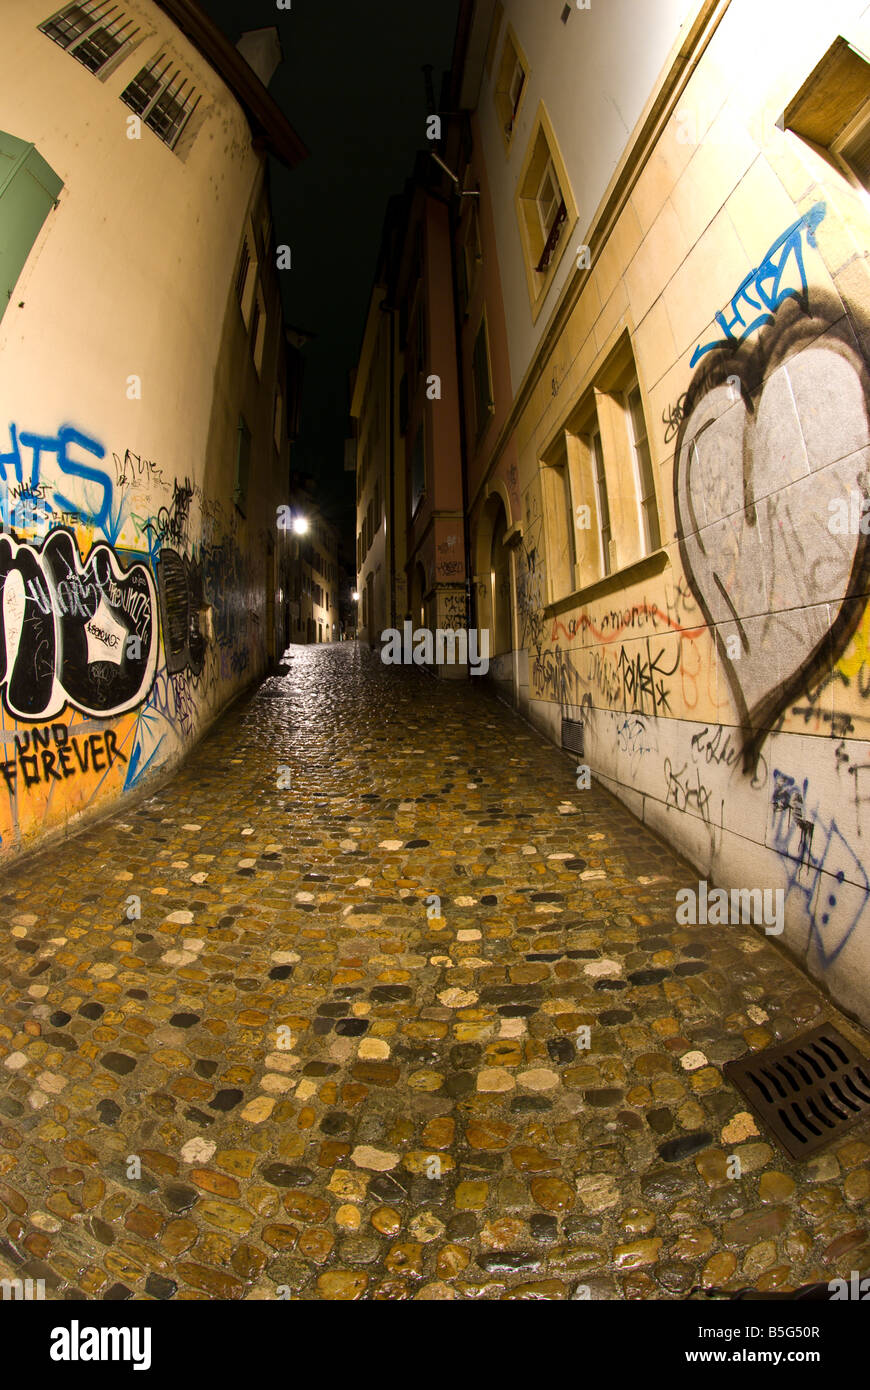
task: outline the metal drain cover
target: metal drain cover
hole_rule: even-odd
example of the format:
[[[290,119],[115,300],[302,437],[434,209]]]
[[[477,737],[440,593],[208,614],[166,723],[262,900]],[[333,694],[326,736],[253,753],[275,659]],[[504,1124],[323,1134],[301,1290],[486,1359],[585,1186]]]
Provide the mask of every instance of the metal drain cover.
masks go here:
[[[740,1090],[764,1125],[790,1156],[800,1160],[831,1141],[863,1119],[870,1119],[870,1064],[834,1027],[824,1024],[785,1043],[758,1051],[724,1065],[724,1074]]]

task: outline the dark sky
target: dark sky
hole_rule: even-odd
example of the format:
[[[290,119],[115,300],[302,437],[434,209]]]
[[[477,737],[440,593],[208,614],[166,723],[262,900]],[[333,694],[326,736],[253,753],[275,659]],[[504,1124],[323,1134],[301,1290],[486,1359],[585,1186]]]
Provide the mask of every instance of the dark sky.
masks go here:
[[[291,10],[277,10],[273,0],[198,0],[205,11],[234,43],[245,30],[276,25],[285,55],[268,88],[311,153],[292,173],[272,161],[272,183],[276,242],[291,246],[292,269],[282,273],[286,322],[318,335],[304,348],[305,384],[300,438],[292,452],[292,465],[321,478],[321,501],[353,542],[354,476],[343,472],[343,443],[347,431],[348,371],[355,363],[362,336],[387,201],[411,173],[415,151],[425,144],[426,98],[422,64],[432,63],[436,95],[451,56],[459,0],[364,0],[292,0]]]

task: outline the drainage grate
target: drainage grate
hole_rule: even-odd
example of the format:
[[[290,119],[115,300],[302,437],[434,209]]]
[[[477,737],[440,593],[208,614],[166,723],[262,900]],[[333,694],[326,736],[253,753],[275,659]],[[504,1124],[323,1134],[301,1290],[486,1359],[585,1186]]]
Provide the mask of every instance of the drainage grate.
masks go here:
[[[584,752],[584,722],[563,718],[561,722],[561,746],[583,758]]]
[[[763,1123],[790,1156],[799,1159],[814,1152],[864,1118],[870,1118],[870,1064],[836,1029],[826,1024],[781,1044],[724,1064],[724,1074],[741,1091]]]

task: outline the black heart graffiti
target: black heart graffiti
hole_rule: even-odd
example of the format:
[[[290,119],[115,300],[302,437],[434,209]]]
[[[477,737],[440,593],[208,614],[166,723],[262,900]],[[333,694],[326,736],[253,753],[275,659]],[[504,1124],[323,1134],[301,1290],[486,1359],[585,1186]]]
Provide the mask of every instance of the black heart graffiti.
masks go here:
[[[98,542],[82,564],[72,531],[55,529],[41,545],[17,542],[9,535],[0,535],[0,686],[6,708],[16,719],[40,721],[56,716],[68,703],[86,714],[101,716],[119,714],[141,703],[151,688],[156,670],[159,638],[154,584],[148,569],[138,562],[126,570],[109,546]]]
[[[870,536],[832,534],[830,501],[865,491],[870,471],[870,377],[842,303],[817,299],[809,316],[792,302],[754,344],[717,349],[696,372],[688,391],[675,453],[674,496],[680,552],[685,572],[715,640],[743,730],[743,769],[754,770],[762,743],[778,718],[805,686],[828,673],[859,624],[870,579]]]

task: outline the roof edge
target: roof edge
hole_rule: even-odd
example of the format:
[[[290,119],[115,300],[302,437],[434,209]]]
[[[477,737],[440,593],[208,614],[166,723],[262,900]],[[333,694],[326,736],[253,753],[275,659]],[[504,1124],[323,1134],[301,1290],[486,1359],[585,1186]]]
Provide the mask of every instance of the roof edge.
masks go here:
[[[255,144],[259,142],[272,154],[291,169],[308,157],[309,151],[283,112],[243,57],[194,0],[155,0],[156,4],[170,17],[193,45],[223,79],[241,104],[249,120]]]

